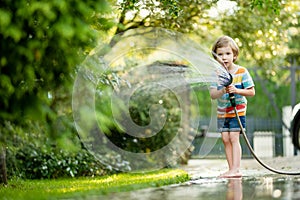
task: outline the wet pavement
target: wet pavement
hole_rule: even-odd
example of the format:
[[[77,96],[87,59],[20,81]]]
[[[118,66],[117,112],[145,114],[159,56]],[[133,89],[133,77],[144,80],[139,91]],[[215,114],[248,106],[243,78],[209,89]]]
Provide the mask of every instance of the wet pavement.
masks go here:
[[[271,172],[259,165],[255,160],[251,159],[242,160],[241,165],[242,178],[229,179],[217,178],[217,176],[227,169],[226,160],[220,159],[217,160],[199,159],[197,160],[190,160],[188,165],[180,167],[189,173],[192,179],[192,180],[185,183],[162,187],[145,189],[129,192],[117,193],[99,197],[100,196],[90,197],[87,199],[132,200],[186,200],[184,199],[193,200],[211,200],[235,200],[239,199],[252,200],[263,199],[261,200],[272,199],[282,199],[286,200],[295,199],[300,199],[300,176],[282,175]],[[293,171],[300,172],[300,156],[293,156],[295,157],[270,159],[265,161],[263,161],[274,168],[286,171]]]

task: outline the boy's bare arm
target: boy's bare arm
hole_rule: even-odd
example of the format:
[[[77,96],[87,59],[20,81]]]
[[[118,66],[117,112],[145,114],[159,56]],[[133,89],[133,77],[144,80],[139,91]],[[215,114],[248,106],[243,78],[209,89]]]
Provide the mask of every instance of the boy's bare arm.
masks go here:
[[[250,97],[255,95],[255,88],[253,87],[245,89],[239,89],[232,85],[231,85],[227,87],[226,90],[227,93],[233,93],[238,94],[243,96],[247,96]]]
[[[215,88],[211,89],[210,90],[210,95],[212,99],[217,99],[221,97],[221,96],[225,94],[225,88],[223,88],[219,90],[218,90]]]

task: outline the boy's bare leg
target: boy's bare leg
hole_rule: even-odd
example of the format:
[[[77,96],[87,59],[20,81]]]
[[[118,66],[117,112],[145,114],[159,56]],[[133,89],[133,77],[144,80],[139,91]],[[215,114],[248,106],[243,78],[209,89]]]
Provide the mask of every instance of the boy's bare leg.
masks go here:
[[[240,133],[238,132],[229,132],[230,140],[232,147],[232,165],[229,171],[230,172],[226,174],[226,177],[241,177],[242,175],[240,172],[241,153],[241,147],[239,139]]]
[[[224,173],[220,175],[220,177],[224,177],[228,175],[226,174],[229,174],[231,169],[232,169],[233,165],[233,157],[232,150],[233,152],[232,145],[232,144],[230,140],[230,133],[228,132],[222,132],[222,139],[224,146],[225,153],[228,165],[229,170]]]

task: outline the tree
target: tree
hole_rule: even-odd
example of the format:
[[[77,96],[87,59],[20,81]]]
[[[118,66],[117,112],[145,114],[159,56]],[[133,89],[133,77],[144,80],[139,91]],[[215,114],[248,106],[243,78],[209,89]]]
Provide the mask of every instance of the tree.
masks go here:
[[[163,0],[159,1],[147,0],[140,1],[130,0],[125,0],[118,4],[118,11],[119,9],[118,18],[118,26],[116,30],[116,34],[133,28],[142,27],[159,27],[173,30],[186,33],[188,32],[192,32],[197,29],[199,24],[209,24],[209,19],[206,13],[218,0],[208,1],[203,1],[199,0],[191,1],[181,1],[173,0],[169,1]]]
[[[72,75],[75,71],[75,67],[84,57],[87,50],[96,44],[97,37],[97,31],[91,26],[100,27],[103,32],[109,29],[109,19],[101,17],[103,13],[110,12],[109,6],[105,0],[97,1],[41,1],[35,0],[29,1],[25,0],[15,1],[14,2],[5,0],[1,2],[0,13],[1,16],[0,27],[1,54],[0,59],[0,103],[1,107],[0,116],[0,142],[1,158],[5,157],[5,149],[13,132],[5,131],[5,123],[10,122],[16,125],[23,126],[27,120],[40,120],[43,122],[49,122],[55,119],[57,110],[53,110],[52,107],[56,100],[55,95],[57,89],[64,85],[68,85],[72,79]],[[6,184],[5,165],[2,158],[0,166],[4,166],[0,171],[2,175],[0,182]]]

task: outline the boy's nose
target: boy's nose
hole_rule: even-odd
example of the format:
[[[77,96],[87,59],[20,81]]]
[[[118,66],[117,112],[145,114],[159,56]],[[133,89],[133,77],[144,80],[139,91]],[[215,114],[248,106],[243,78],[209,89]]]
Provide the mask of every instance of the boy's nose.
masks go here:
[[[227,57],[224,55],[222,55],[221,58],[224,59]]]

